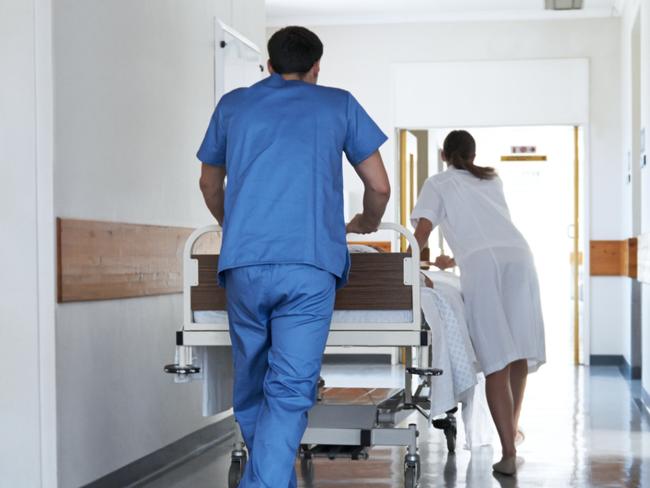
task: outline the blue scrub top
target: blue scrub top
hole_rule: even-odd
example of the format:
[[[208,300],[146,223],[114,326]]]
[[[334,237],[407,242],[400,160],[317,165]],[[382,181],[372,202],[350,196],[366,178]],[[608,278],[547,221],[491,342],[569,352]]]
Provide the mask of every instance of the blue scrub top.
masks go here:
[[[349,265],[343,205],[342,152],[353,166],[362,163],[388,139],[348,91],[287,79],[275,74],[249,87],[237,89],[223,96],[216,107],[197,157],[205,164],[226,166],[227,177],[222,247],[219,263],[219,282],[223,286],[223,271],[238,267],[266,264],[308,264],[327,271],[338,277],[337,286],[343,286],[347,280]]]

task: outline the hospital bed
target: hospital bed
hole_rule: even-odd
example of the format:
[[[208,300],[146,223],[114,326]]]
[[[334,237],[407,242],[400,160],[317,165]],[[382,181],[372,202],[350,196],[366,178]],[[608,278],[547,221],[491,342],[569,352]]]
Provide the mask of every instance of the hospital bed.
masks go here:
[[[404,352],[404,388],[390,389],[337,389],[319,385],[319,400],[309,414],[309,422],[300,447],[301,464],[304,476],[313,473],[312,457],[319,456],[365,459],[368,455],[368,449],[374,446],[405,446],[404,469],[405,488],[417,487],[420,471],[416,425],[401,426],[404,420],[416,410],[428,418],[430,402],[427,394],[434,377],[442,374],[441,370],[430,368],[431,332],[420,311],[420,274],[419,247],[413,235],[403,227],[384,222],[379,229],[397,232],[407,239],[414,253],[383,253],[351,254],[351,269],[348,285],[337,292],[334,313],[327,345],[341,347],[401,347]],[[217,225],[198,229],[190,235],[185,245],[183,259],[183,326],[176,336],[176,363],[165,366],[165,371],[182,377],[199,373],[200,367],[193,363],[193,346],[230,346],[225,291],[216,284],[216,277],[219,255],[194,254],[195,244],[207,234],[221,231]],[[228,488],[237,487],[246,462],[244,446],[239,436],[232,454]],[[445,428],[449,449],[454,450],[456,429]]]

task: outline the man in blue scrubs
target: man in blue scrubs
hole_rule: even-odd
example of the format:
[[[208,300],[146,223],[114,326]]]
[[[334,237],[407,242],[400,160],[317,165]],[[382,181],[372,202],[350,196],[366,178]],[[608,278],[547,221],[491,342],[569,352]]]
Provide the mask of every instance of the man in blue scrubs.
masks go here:
[[[234,408],[250,457],[240,488],[296,488],[295,456],[307,424],[307,412],[313,406],[337,288],[345,285],[349,266],[343,206],[342,156],[344,152],[364,184],[364,209],[347,226],[347,232],[368,233],[376,231],[389,198],[390,186],[378,148],[386,141],[386,137],[349,92],[316,85],[324,46],[314,33],[302,27],[287,27],[275,33],[268,42],[270,76],[254,85],[227,93],[218,103],[197,156],[203,164],[200,184],[207,206],[223,228],[223,241],[219,264],[219,283],[226,288],[235,373]]]

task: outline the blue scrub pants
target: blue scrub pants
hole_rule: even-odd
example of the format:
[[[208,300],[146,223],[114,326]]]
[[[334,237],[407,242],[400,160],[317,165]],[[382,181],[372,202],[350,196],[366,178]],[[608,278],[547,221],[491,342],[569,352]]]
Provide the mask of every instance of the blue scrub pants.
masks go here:
[[[234,411],[250,456],[239,488],[295,488],[297,483],[294,465],[298,448],[307,425],[307,414],[316,401],[318,379],[334,306],[336,277],[330,273],[308,265],[284,265],[279,264],[241,267],[225,271],[225,277],[230,333],[233,351],[234,371]]]

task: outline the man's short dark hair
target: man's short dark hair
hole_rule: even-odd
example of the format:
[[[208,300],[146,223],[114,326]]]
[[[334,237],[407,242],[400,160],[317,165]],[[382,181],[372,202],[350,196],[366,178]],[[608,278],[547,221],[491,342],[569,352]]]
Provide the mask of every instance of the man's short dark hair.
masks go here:
[[[318,36],[306,28],[297,26],[288,26],[279,30],[272,35],[268,42],[268,51],[271,65],[274,71],[279,74],[283,74],[296,73],[305,74],[312,68],[315,63],[321,59],[323,52],[323,45]]]

